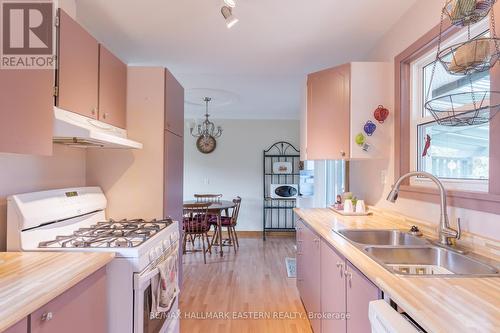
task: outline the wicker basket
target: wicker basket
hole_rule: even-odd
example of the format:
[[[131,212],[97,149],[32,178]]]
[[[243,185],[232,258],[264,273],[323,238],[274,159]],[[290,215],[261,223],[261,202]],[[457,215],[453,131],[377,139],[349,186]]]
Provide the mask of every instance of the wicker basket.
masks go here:
[[[500,39],[496,38],[480,38],[451,46],[441,51],[438,55],[439,60],[447,71],[448,72],[453,75],[466,75],[489,70],[494,66],[500,58]]]
[[[453,24],[461,27],[473,24],[483,19],[489,12],[496,1],[497,0],[447,0],[445,7],[443,8],[443,12],[447,15],[452,23]]]

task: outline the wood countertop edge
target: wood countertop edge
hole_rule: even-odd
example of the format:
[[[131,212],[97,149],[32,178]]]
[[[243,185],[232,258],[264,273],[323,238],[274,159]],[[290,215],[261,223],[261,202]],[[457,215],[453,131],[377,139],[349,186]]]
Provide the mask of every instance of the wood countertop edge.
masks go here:
[[[403,277],[391,273],[367,255],[360,249],[355,246],[341,236],[335,233],[331,228],[341,229],[336,225],[332,225],[328,234],[319,226],[314,226],[315,222],[308,221],[310,218],[306,212],[299,208],[295,208],[294,211],[306,225],[310,227],[315,233],[341,254],[378,287],[386,293],[412,318],[424,329],[429,332],[447,332],[451,329],[450,322],[456,322],[456,318],[452,315],[446,318],[440,318],[444,324],[437,324],[435,320],[429,318],[429,313],[418,309],[419,301],[409,293],[405,295],[401,291],[402,287],[398,288],[398,284],[403,285],[405,284],[410,285],[414,282],[425,283],[425,281],[440,283],[450,283],[450,288],[454,281],[462,280],[473,281],[480,281],[486,285],[493,279],[497,279],[500,285],[500,278],[480,278],[468,277],[464,278],[456,277],[451,278],[415,277]],[[332,224],[334,220],[343,224],[342,220],[354,218],[336,214],[332,211]],[[379,229],[391,229],[382,225]],[[495,327],[488,331],[496,332]],[[433,301],[429,295],[429,304]],[[483,327],[483,326],[477,324],[476,328]],[[392,229],[399,229],[396,225]],[[481,321],[483,317],[476,320]],[[468,327],[461,327],[466,330]],[[324,221],[325,224],[330,222]],[[306,209],[310,211],[313,209]]]
[[[58,283],[52,288],[44,287],[51,290],[44,292],[43,296],[32,299],[24,299],[15,307],[14,315],[11,313],[3,314],[4,311],[0,311],[0,332],[3,332],[43,306],[73,287],[100,269],[104,267],[115,258],[115,253],[111,252],[94,253],[90,252],[75,253],[64,252],[71,255],[80,254],[84,254],[87,256],[95,256],[90,261],[86,262],[78,273],[62,283]],[[49,255],[55,253],[60,254],[63,252],[22,252],[28,254],[32,253],[45,254]],[[47,263],[49,266],[54,263]],[[3,252],[6,253],[13,253],[11,252]],[[37,288],[38,286],[32,287]]]

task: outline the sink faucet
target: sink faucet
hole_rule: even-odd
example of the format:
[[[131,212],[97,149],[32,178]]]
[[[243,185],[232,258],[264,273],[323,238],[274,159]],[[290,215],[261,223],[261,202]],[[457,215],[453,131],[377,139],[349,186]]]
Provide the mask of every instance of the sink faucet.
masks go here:
[[[399,192],[400,187],[403,181],[408,178],[416,176],[419,176],[427,178],[433,181],[438,187],[440,191],[440,211],[441,211],[439,227],[438,231],[439,237],[439,242],[441,245],[448,246],[453,245],[452,239],[460,239],[461,234],[460,221],[458,221],[458,230],[452,229],[450,226],[448,217],[447,212],[447,202],[446,191],[443,185],[440,180],[431,174],[426,172],[421,172],[417,171],[408,173],[400,177],[393,187],[387,198],[387,200],[393,203],[397,200]]]

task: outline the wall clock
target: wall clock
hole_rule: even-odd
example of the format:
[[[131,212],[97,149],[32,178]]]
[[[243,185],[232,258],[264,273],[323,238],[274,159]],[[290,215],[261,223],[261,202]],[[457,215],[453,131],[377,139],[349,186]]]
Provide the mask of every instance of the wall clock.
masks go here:
[[[196,144],[197,148],[201,153],[206,154],[212,153],[216,148],[216,139],[212,136],[201,136],[197,139]]]

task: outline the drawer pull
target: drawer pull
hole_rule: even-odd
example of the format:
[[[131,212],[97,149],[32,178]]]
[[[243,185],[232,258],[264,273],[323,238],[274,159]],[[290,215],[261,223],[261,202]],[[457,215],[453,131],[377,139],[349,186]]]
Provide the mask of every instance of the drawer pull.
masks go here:
[[[53,313],[52,312],[48,312],[43,314],[42,315],[41,320],[44,321],[48,321],[52,320],[53,316]]]

